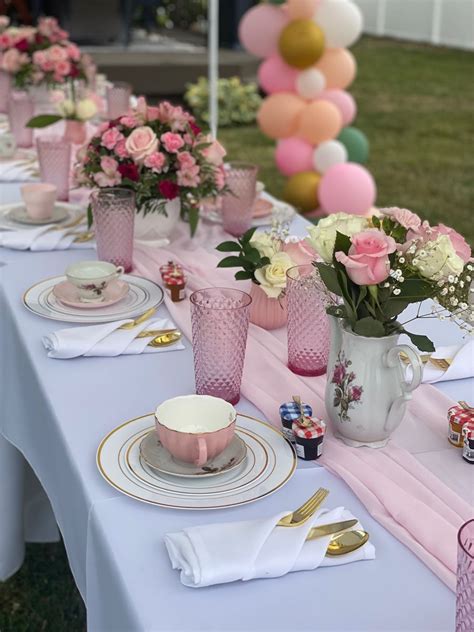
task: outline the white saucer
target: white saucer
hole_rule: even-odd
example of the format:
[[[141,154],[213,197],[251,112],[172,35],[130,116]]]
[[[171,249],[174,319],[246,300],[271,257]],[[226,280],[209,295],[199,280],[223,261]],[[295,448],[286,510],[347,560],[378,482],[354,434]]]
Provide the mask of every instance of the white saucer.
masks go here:
[[[210,460],[203,466],[199,467],[193,464],[183,462],[175,459],[161,443],[155,430],[153,430],[143,438],[140,444],[140,455],[148,466],[163,473],[179,477],[192,478],[198,478],[213,477],[230,471],[238,467],[246,457],[247,452],[246,443],[235,434],[229,445],[221,454]]]
[[[25,205],[19,205],[11,209],[7,216],[10,220],[24,224],[39,225],[37,226],[49,224],[59,223],[68,217],[68,212],[66,208],[59,204],[55,204],[51,216],[47,218],[33,218],[29,216]]]
[[[70,220],[74,220],[84,213],[80,206],[64,202],[56,202],[54,207],[53,216],[45,220],[33,220],[27,216],[26,209],[24,203],[13,203],[0,206],[0,230],[7,230],[34,229],[41,225],[55,224],[59,225]]]

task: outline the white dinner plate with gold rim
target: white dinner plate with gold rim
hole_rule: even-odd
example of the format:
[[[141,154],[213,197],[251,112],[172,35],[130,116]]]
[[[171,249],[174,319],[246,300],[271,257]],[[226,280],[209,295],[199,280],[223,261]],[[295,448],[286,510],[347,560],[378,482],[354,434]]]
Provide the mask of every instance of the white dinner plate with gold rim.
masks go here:
[[[163,302],[164,296],[162,288],[152,281],[135,275],[124,274],[120,278],[129,285],[129,290],[125,297],[115,304],[105,307],[99,307],[93,310],[87,310],[63,304],[53,293],[53,288],[58,284],[67,280],[65,276],[59,276],[46,279],[36,284],[27,290],[23,297],[23,303],[28,310],[44,318],[72,323],[95,324],[106,323],[126,319],[135,318],[152,308],[157,307]]]
[[[140,443],[154,426],[154,415],[150,414],[126,422],[108,434],[100,444],[97,454],[97,463],[99,470],[106,481],[119,491],[140,501],[167,508],[197,510],[228,508],[253,502],[271,494],[288,482],[295,470],[297,461],[294,449],[278,430],[264,422],[238,413],[236,432],[247,445],[247,457],[239,467],[218,477],[191,479],[165,475],[147,466],[140,454]]]
[[[57,202],[55,205],[55,216],[52,221],[42,222],[32,222],[22,221],[26,214],[25,204],[19,203],[0,205],[0,230],[22,230],[37,229],[41,225],[46,225],[50,223],[59,229],[63,224],[73,221],[80,215],[85,212],[80,206],[64,202]]]

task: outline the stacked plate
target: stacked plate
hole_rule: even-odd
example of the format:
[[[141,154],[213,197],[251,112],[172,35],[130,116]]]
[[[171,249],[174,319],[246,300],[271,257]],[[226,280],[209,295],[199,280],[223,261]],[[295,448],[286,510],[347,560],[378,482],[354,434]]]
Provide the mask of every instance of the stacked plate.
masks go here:
[[[168,508],[197,510],[226,508],[253,502],[276,491],[290,479],[296,467],[296,456],[292,447],[276,429],[262,421],[239,414],[237,419],[236,436],[225,452],[201,469],[175,461],[158,442],[154,429],[154,415],[150,414],[124,423],[105,437],[98,449],[97,464],[100,472],[107,482],[123,493],[140,501]]]
[[[80,216],[84,211],[79,206],[63,202],[56,202],[54,206],[52,217],[41,220],[31,218],[27,213],[26,208],[24,203],[8,204],[0,206],[0,230],[13,230],[32,229],[37,228],[42,225],[53,224],[60,228],[62,224],[65,224],[72,220],[73,221]]]

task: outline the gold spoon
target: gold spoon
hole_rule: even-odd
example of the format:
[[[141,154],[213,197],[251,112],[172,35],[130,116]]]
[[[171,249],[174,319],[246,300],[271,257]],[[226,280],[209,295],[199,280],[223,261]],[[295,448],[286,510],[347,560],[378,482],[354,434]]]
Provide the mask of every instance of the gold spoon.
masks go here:
[[[156,348],[160,348],[173,345],[181,339],[182,335],[180,331],[176,331],[157,336],[146,345]]]
[[[328,556],[338,556],[347,554],[356,550],[364,545],[369,539],[369,535],[366,531],[358,530],[353,530],[341,533],[332,537],[327,549],[326,554]]]
[[[141,324],[152,317],[156,313],[156,308],[150,308],[145,312],[141,315],[130,322],[124,324],[119,327],[120,330],[127,330],[132,329]]]

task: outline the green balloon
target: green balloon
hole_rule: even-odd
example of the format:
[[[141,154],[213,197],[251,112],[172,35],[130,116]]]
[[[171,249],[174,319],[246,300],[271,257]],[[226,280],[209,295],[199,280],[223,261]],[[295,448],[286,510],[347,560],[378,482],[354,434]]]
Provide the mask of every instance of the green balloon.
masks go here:
[[[369,143],[365,134],[355,127],[348,126],[343,129],[337,139],[346,147],[348,154],[348,161],[363,164],[367,162],[369,154]]]

